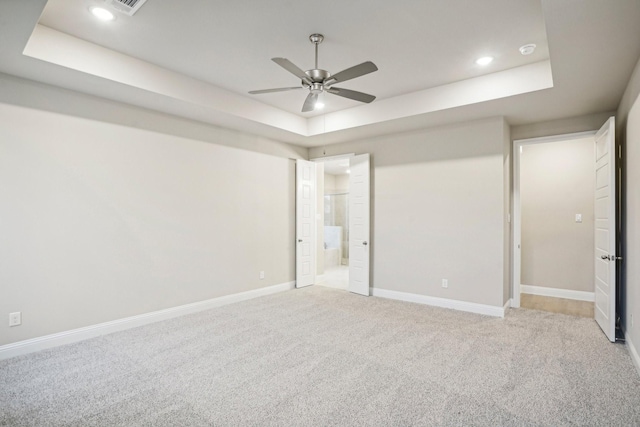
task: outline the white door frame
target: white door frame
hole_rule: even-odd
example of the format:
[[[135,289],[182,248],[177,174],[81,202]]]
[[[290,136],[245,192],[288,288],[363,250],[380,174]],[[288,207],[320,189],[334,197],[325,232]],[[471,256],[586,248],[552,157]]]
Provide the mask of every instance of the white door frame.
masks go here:
[[[512,246],[513,250],[512,275],[512,293],[511,306],[515,308],[520,307],[521,267],[521,209],[520,186],[520,159],[521,147],[531,145],[542,143],[550,143],[583,138],[590,136],[595,136],[597,131],[582,132],[534,138],[513,140],[513,223]]]

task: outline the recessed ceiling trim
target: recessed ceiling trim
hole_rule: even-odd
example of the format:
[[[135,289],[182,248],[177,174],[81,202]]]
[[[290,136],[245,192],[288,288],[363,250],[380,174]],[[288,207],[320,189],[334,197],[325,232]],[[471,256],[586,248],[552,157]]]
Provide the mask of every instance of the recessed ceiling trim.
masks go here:
[[[376,123],[420,115],[483,102],[553,87],[550,60],[544,61],[382,100],[353,108],[310,118],[305,118],[204,82],[94,44],[39,24],[35,28],[23,52],[25,55],[154,93],[195,106],[200,110],[200,120],[221,113],[258,123],[306,137],[360,127]]]
[[[500,72],[493,73],[413,93],[377,101],[377,102],[308,119],[309,123],[309,136],[317,135],[357,127],[369,125],[375,123],[424,114],[536,91],[553,88],[553,81],[550,60],[540,62],[523,66]]]
[[[158,94],[209,109],[215,110],[301,135],[307,135],[307,123],[305,118],[293,114],[217,87],[132,57],[116,52],[38,24],[35,28],[23,52],[24,55]]]

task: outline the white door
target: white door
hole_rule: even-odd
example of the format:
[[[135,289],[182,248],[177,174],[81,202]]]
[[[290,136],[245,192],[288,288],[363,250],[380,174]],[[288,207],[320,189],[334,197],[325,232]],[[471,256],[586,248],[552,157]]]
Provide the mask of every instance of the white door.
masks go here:
[[[316,264],[316,234],[315,230],[316,204],[316,193],[317,189],[316,176],[316,163],[298,159],[296,162],[296,287],[298,288],[311,285],[315,283]]]
[[[595,319],[611,342],[615,342],[616,304],[616,195],[615,184],[616,171],[615,158],[615,124],[614,117],[611,117],[598,132],[595,139],[596,148],[595,179],[596,183],[595,192]]]
[[[369,236],[370,232],[370,169],[369,154],[355,156],[350,159],[349,200],[349,279],[348,290],[355,293],[369,296],[369,274],[370,252]]]

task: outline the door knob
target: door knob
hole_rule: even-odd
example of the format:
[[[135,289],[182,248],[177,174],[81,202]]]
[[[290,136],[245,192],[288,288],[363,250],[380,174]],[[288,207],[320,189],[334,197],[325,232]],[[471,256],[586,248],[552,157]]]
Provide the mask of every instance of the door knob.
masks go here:
[[[368,244],[367,241],[363,241],[363,245],[367,246],[366,245]]]
[[[300,243],[304,241],[302,239],[298,239],[299,244]]]
[[[607,255],[601,255],[601,259],[605,260],[609,260],[611,258]]]

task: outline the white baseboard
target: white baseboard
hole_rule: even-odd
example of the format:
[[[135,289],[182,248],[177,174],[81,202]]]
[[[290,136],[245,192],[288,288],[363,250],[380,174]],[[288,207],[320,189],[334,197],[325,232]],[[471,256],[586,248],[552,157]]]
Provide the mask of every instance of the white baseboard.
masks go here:
[[[595,302],[595,293],[593,292],[578,291],[544,287],[520,284],[520,289],[521,293],[560,298],[584,301]]]
[[[87,339],[152,323],[238,302],[293,289],[296,281],[293,281],[249,291],[224,296],[143,314],[71,330],[44,336],[0,346],[0,360],[5,359]]]
[[[634,345],[630,339],[629,333],[625,333],[625,343],[627,344],[631,357],[639,375],[640,375],[640,356],[637,351]]]
[[[428,296],[376,288],[370,288],[370,292],[373,296],[403,301],[416,303],[452,309],[480,314],[497,317],[504,317],[505,311],[505,307],[493,306],[456,300]]]
[[[320,284],[324,283],[325,277],[325,275],[323,274],[321,275],[316,275],[316,279],[315,282],[316,284]]]

